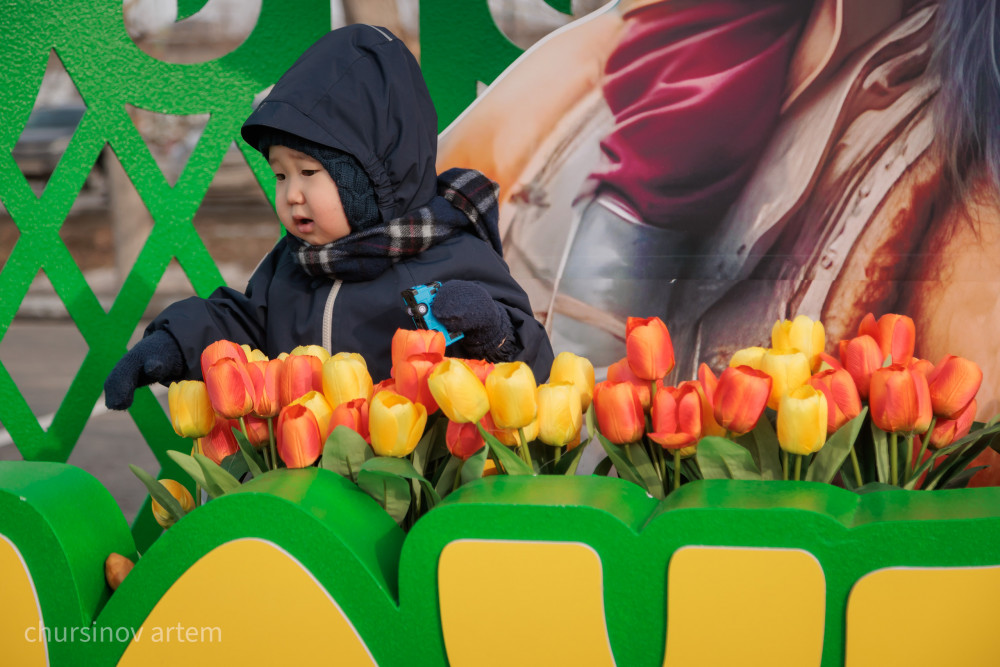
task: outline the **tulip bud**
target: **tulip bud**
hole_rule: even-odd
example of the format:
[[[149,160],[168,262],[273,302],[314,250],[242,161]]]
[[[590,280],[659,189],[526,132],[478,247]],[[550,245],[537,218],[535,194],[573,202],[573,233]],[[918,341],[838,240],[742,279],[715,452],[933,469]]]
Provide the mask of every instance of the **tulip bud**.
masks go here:
[[[369,425],[369,410],[368,401],[359,398],[348,402],[342,403],[333,410],[329,427],[331,433],[337,426],[344,425],[358,433],[365,441],[370,443]]]
[[[728,367],[747,366],[755,370],[761,370],[762,359],[768,350],[762,347],[748,347],[736,351],[731,358]]]
[[[974,398],[955,419],[942,419],[936,422],[930,437],[929,446],[935,450],[948,446],[969,433],[974,420],[977,408],[977,403]]]
[[[365,362],[357,355],[343,355],[339,354],[333,356],[322,365],[321,373],[322,391],[331,407],[336,407],[342,403],[351,401],[358,398],[368,399],[372,396],[373,383]]]
[[[441,356],[431,353],[413,355],[395,365],[393,369],[395,376],[396,392],[412,401],[422,403],[430,415],[438,410],[438,405],[429,389],[428,382],[429,377],[435,366],[441,361]]]
[[[719,379],[714,396],[714,418],[726,430],[736,435],[741,435],[754,429],[767,404],[771,394],[772,378],[767,374],[744,365],[725,369]]]
[[[485,386],[489,401],[491,414],[496,425],[502,428],[523,428],[533,421],[537,415],[536,384],[534,376],[529,366],[522,361],[498,363],[488,378]]]
[[[487,378],[494,368],[494,363],[481,359],[460,359],[476,376],[484,386]]]
[[[171,383],[168,390],[168,406],[172,425],[178,436],[197,439],[207,434],[214,425],[216,418],[207,390],[205,383],[200,381],[182,381]]]
[[[932,405],[934,414],[947,419],[956,419],[975,397],[982,383],[983,374],[978,365],[969,360],[952,355],[946,355],[927,377]]]
[[[300,397],[289,405],[303,405],[312,413],[318,426],[321,439],[325,441],[331,429],[330,424],[333,410],[323,394],[314,390]]]
[[[449,422],[446,432],[445,439],[446,445],[450,453],[464,461],[480,450],[485,444],[481,434],[476,423],[470,422],[463,423]]]
[[[652,401],[651,418],[653,432],[649,433],[648,437],[665,449],[675,450],[685,448],[697,443],[702,436],[702,401],[699,389],[694,382],[685,382],[679,387],[666,387],[658,389]]]
[[[592,363],[587,359],[565,350],[556,356],[551,366],[549,382],[555,384],[568,382],[573,384],[581,394],[581,410],[585,412],[589,407],[592,401],[595,375]]]
[[[111,553],[105,561],[105,578],[109,586],[112,590],[116,590],[134,567],[134,563],[126,557],[117,553]]]
[[[245,434],[248,441],[252,446],[257,447],[270,443],[270,431],[268,419],[247,415],[244,419],[244,423],[246,430]]]
[[[494,461],[488,458],[484,461],[484,467],[482,476],[484,477],[496,475],[500,474],[498,470]]]
[[[606,381],[595,384],[594,403],[598,429],[612,443],[622,445],[637,442],[642,436],[645,429],[645,419],[639,396],[634,386],[628,382],[615,382]]]
[[[291,404],[284,407],[279,414],[276,430],[277,450],[280,457],[288,468],[302,468],[312,465],[320,456],[324,439],[314,414],[304,404]]]
[[[478,423],[490,409],[488,394],[483,384],[463,361],[452,358],[445,358],[433,369],[428,377],[428,388],[438,405],[450,421],[461,423],[471,422]]]
[[[805,354],[813,370],[818,369],[821,362],[820,354],[824,352],[826,340],[823,322],[815,321],[804,315],[798,315],[792,320],[777,321],[772,329],[772,347],[778,349],[787,349]]]
[[[777,409],[783,396],[806,383],[811,375],[808,358],[803,353],[778,350],[768,350],[762,358],[760,370],[770,376],[772,380],[771,392],[767,405],[773,409]]]
[[[373,396],[382,391],[389,391],[394,393],[398,393],[396,390],[395,380],[391,377],[385,379],[374,385],[371,394]]]
[[[268,361],[268,357],[259,349],[252,349],[249,345],[241,344],[240,346],[246,357],[247,363],[262,362]]]
[[[881,367],[884,358],[876,340],[869,335],[862,335],[845,342],[841,341],[840,357],[843,366],[853,378],[861,399],[868,399],[872,374]]]
[[[171,479],[161,479],[160,482],[177,501],[181,508],[185,512],[189,512],[194,509],[194,498],[188,489],[181,483]],[[151,499],[151,507],[154,518],[160,526],[166,529],[173,525],[175,521],[171,514],[160,505],[155,499]]]
[[[841,368],[836,370],[832,369],[822,371],[810,378],[809,384],[824,394],[828,408],[828,433],[832,434],[860,414],[862,407],[861,399],[853,379],[847,371]]]
[[[580,392],[572,382],[541,384],[537,391],[537,420],[539,424],[539,439],[548,445],[562,447],[577,437],[582,426],[582,414]]]
[[[330,357],[330,352],[323,347],[318,345],[300,345],[291,350],[290,355],[293,356],[313,356],[319,359],[321,363],[325,363]]]
[[[391,359],[394,370],[397,365],[413,356],[418,355],[430,354],[436,356],[438,361],[444,358],[446,345],[444,336],[441,332],[434,330],[419,330],[397,329],[391,340]]]
[[[630,368],[626,357],[608,366],[607,377],[607,381],[611,383],[627,382],[633,385],[637,393],[643,410],[645,411],[650,409],[651,397],[651,390],[649,382],[638,377]]]
[[[223,358],[210,366],[205,377],[205,382],[211,402],[217,414],[223,418],[235,419],[251,413],[254,407],[254,385],[245,364],[231,358]]]
[[[827,433],[828,408],[824,394],[810,385],[802,385],[782,397],[777,414],[777,435],[780,447],[791,454],[806,455],[816,452],[825,444]]]
[[[626,348],[628,363],[633,373],[640,378],[650,382],[661,379],[673,369],[675,364],[673,346],[669,332],[663,321],[658,317],[643,318],[629,317],[626,324]]]
[[[928,383],[926,378],[919,372],[900,364],[893,364],[885,368],[881,368],[872,373],[869,400],[872,418],[875,425],[886,432],[923,433],[929,428],[933,415]]]
[[[254,405],[253,412],[256,416],[264,418],[276,416],[282,406],[280,400],[280,375],[283,362],[279,360],[266,360],[248,362],[247,370],[253,385]]]
[[[418,443],[423,433],[427,418],[426,408],[418,403],[414,403],[402,396],[389,392],[381,392],[372,398],[369,415],[369,424],[372,448],[379,456],[404,457],[411,453]]]
[[[202,354],[200,360],[203,380],[207,375],[208,369],[216,362],[223,358],[231,358],[245,365],[247,362],[247,357],[241,346],[227,340],[219,340],[206,347]]]
[[[279,374],[279,394],[281,406],[286,406],[303,395],[311,391],[323,391],[323,364],[317,356],[311,355],[289,355],[283,359]]]
[[[219,418],[214,426],[208,434],[197,440],[199,451],[218,465],[227,457],[239,451],[239,447],[232,429],[240,427],[236,420]]]
[[[863,319],[859,327],[859,336],[867,335],[872,337],[879,345],[881,356],[879,367],[886,358],[891,355],[893,364],[908,364],[913,355],[915,344],[915,326],[913,320],[907,316],[895,314],[885,314],[876,322],[873,314],[869,313]]]

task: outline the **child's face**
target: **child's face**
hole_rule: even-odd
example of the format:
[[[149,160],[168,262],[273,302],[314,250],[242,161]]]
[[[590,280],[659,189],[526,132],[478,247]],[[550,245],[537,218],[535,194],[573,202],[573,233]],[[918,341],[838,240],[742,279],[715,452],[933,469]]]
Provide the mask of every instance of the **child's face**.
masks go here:
[[[274,145],[269,148],[268,160],[277,180],[275,202],[279,218],[289,233],[315,246],[324,245],[350,234],[350,227],[343,209],[336,184],[321,163],[304,153],[279,145]]]

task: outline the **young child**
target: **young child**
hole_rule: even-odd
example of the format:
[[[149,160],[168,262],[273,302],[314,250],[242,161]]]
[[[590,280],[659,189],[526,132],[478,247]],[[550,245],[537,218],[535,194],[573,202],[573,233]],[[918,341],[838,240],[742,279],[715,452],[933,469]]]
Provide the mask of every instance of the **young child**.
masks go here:
[[[402,290],[436,281],[442,282],[430,311],[450,331],[464,333],[464,338],[448,347],[448,355],[497,361],[523,360],[530,365],[539,383],[547,378],[553,355],[545,330],[533,316],[526,294],[511,276],[500,254],[496,184],[477,171],[457,169],[436,175],[437,117],[417,63],[404,44],[385,29],[366,25],[352,25],[328,33],[300,57],[243,125],[242,137],[266,157],[277,178],[275,206],[287,233],[255,269],[244,294],[223,286],[206,299],[191,297],[167,307],[147,328],[143,338],[118,362],[105,383],[106,405],[115,410],[129,407],[135,388],[157,382],[200,378],[200,352],[220,338],[257,348],[272,358],[299,345],[319,344],[333,352],[361,352],[376,382],[389,376],[391,336],[399,328],[415,328],[401,297]]]

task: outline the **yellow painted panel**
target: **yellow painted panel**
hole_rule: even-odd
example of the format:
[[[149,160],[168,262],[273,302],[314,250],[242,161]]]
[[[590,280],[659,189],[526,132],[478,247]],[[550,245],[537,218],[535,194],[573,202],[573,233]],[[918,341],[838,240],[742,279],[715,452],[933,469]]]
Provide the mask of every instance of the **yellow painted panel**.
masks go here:
[[[31,575],[18,549],[4,536],[0,534],[0,647],[2,647],[3,663],[27,667],[48,665],[47,647],[44,637],[40,607]]]
[[[602,562],[597,553],[587,545],[578,543],[460,540],[448,544],[442,552],[439,562],[438,579],[443,633],[449,664],[453,667],[519,667],[569,665],[580,667],[614,665],[604,617]]]
[[[974,567],[970,568],[888,568],[869,573],[855,584],[849,596],[847,606],[845,666],[850,667],[905,665],[909,667],[959,665],[964,667],[1000,665],[1000,635],[996,628],[1000,614],[1000,567]]]
[[[202,557],[173,584],[152,610],[119,662],[119,666],[142,667],[153,665],[305,665],[372,666],[375,662],[353,626],[327,592],[297,560],[273,543],[255,539],[245,539],[226,543]]]
[[[732,665],[754,665],[804,667],[821,664],[825,622],[825,574],[813,554],[797,549],[771,549],[691,546],[678,549],[670,560],[668,573],[667,632],[664,665],[686,667]]]

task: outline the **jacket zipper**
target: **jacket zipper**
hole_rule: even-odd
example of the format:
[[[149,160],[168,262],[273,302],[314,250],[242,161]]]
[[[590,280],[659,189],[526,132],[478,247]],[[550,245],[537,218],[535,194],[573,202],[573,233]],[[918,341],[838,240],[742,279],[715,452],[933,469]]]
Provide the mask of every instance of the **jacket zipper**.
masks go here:
[[[335,302],[343,281],[338,279],[334,281],[325,304],[322,327],[322,343],[323,347],[332,353],[334,353],[332,342],[332,323],[334,307]]]

